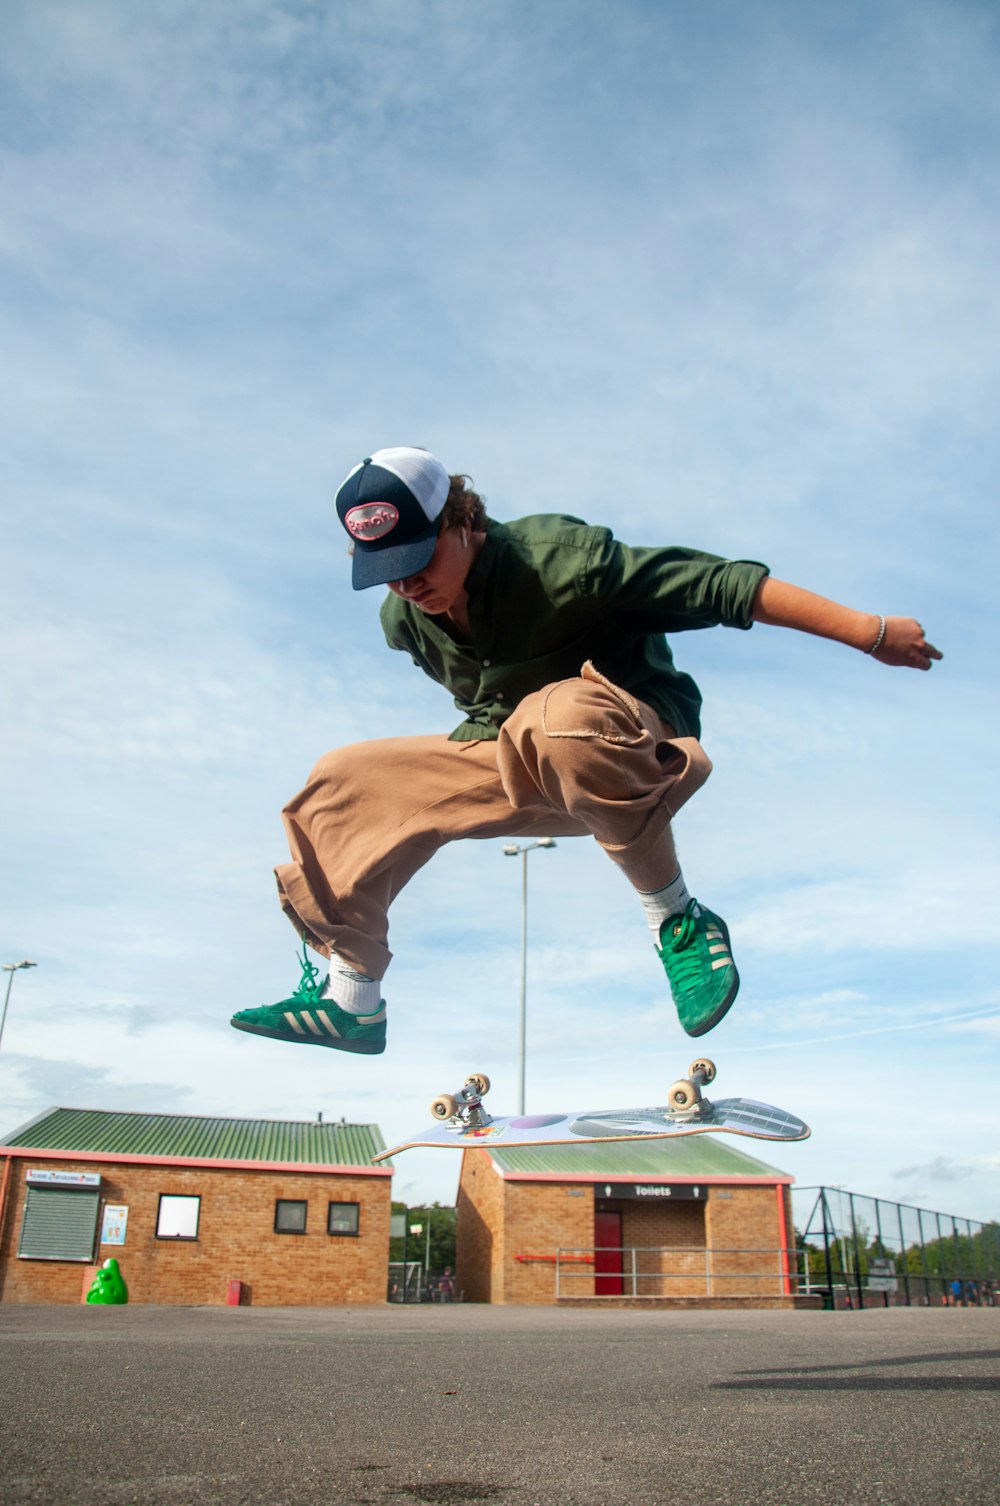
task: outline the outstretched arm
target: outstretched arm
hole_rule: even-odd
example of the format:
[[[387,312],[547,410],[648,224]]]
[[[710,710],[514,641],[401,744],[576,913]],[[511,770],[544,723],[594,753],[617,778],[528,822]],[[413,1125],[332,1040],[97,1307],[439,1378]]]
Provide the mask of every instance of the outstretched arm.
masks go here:
[[[933,660],[942,660],[942,653],[925,639],[922,626],[913,618],[885,617],[848,608],[797,586],[767,576],[761,583],[754,601],[753,616],[756,622],[790,628],[838,641],[870,654],[884,664],[929,670]]]

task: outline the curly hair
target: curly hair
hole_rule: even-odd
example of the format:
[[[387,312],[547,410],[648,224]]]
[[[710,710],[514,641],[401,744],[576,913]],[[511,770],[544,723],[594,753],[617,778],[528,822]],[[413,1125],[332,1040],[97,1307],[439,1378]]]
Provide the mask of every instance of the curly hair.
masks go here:
[[[451,528],[462,527],[475,531],[485,530],[487,516],[484,498],[472,488],[472,478],[463,474],[450,475],[450,489],[441,514],[441,531]]]

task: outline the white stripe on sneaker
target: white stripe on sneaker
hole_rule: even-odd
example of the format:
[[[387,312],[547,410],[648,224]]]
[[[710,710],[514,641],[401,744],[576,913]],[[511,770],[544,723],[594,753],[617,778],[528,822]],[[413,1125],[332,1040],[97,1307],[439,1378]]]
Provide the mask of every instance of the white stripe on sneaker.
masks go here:
[[[289,1011],[285,1011],[284,1017],[291,1028],[295,1030],[300,1035],[305,1035],[305,1032],[295,1015]]]
[[[321,1036],[322,1032],[312,1015],[308,1010],[300,1010],[300,1017],[313,1035],[317,1037]]]
[[[732,959],[726,939],[722,931],[716,925],[706,924],[706,938],[708,942],[708,954],[716,959],[711,964],[711,969],[716,970],[734,965]]]
[[[323,1027],[331,1037],[341,1039],[341,1034],[333,1024],[325,1010],[317,1009],[316,1014]]]

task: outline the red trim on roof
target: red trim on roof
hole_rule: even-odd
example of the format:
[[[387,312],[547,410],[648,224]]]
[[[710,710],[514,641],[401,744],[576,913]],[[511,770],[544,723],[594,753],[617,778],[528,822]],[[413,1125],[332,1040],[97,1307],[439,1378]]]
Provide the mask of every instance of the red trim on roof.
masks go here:
[[[390,1177],[394,1174],[391,1168],[335,1163],[309,1163],[188,1157],[151,1156],[117,1152],[92,1152],[48,1149],[40,1147],[12,1146],[0,1146],[0,1155],[21,1159],[69,1161],[172,1167],[195,1167],[204,1169],[249,1170],[295,1172],[310,1174],[381,1177]]]
[[[771,1176],[726,1174],[696,1176],[692,1175],[647,1175],[608,1173],[569,1174],[558,1172],[507,1171],[493,1160],[493,1167],[504,1181],[550,1182],[588,1184],[677,1184],[725,1186],[759,1185],[763,1186],[792,1185],[796,1179],[790,1175],[777,1173]]]

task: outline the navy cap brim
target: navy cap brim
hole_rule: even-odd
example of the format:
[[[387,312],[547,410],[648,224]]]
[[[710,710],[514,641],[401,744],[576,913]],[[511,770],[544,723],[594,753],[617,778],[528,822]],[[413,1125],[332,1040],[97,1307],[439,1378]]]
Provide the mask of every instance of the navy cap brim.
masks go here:
[[[395,547],[367,548],[355,540],[352,564],[352,586],[355,591],[407,578],[420,572],[430,561],[434,553],[438,536],[438,523],[436,519],[417,537]]]

